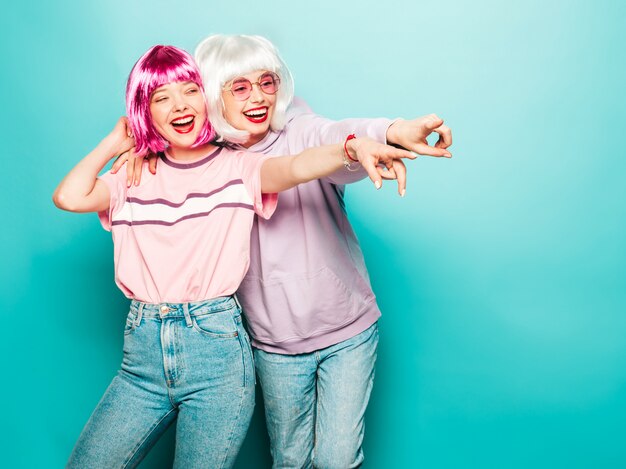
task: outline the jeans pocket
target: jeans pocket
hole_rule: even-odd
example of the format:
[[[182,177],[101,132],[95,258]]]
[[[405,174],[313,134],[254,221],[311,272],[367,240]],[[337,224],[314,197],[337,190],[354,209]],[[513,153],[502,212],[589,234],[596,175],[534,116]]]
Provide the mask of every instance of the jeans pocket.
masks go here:
[[[234,318],[233,319],[234,308],[225,311],[215,312],[192,316],[192,324],[194,329],[198,332],[209,337],[220,338],[230,338],[237,337],[238,334],[237,325]]]

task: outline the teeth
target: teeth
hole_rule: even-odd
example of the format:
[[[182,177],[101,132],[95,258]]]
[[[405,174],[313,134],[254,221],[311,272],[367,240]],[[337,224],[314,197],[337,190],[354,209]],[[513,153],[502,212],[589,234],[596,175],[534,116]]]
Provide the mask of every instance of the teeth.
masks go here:
[[[254,111],[250,111],[243,113],[247,116],[252,117],[259,117],[263,116],[268,112],[265,110],[252,110]]]
[[[190,123],[194,120],[193,116],[191,116],[189,117],[184,119],[176,120],[172,121],[172,124],[177,125],[185,125]]]

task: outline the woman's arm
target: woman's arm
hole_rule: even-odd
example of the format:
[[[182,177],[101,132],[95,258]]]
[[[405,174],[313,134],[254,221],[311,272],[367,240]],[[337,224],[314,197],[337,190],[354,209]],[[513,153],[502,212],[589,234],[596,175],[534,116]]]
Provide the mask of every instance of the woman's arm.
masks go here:
[[[344,145],[338,144],[307,149],[298,155],[272,158],[264,162],[261,171],[261,192],[266,193],[279,192],[303,183],[329,175],[345,166],[345,154]],[[399,194],[404,195],[406,179],[406,170],[401,160],[403,158],[415,159],[415,155],[411,152],[376,142],[368,138],[357,138],[347,141],[345,146],[350,156],[361,164],[378,190],[382,185],[382,179],[397,179]],[[378,166],[382,164],[385,168]]]
[[[67,174],[56,189],[53,195],[53,201],[58,208],[73,212],[95,212],[109,209],[110,197],[109,190],[105,183],[97,179],[98,174],[110,159],[128,150],[134,146],[134,140],[128,136],[127,119],[123,116],[118,121],[111,133],[104,138],[100,143]]]
[[[381,143],[397,145],[421,155],[439,157],[451,157],[450,152],[446,150],[452,143],[452,132],[436,114],[430,114],[410,120],[400,119],[393,120],[382,118],[351,118],[335,121],[315,114],[303,100],[296,97],[288,111],[292,149],[297,145],[301,145],[306,148],[336,142],[338,138],[349,133],[354,133],[359,136],[369,137]],[[439,134],[439,141],[431,147],[425,139],[433,132]]]
[[[301,99],[294,98],[294,102],[288,111],[291,117],[286,134],[290,152],[296,152],[308,148],[337,142],[345,135],[353,133],[361,137],[369,137],[379,142],[401,147],[419,154],[438,157],[451,157],[450,152],[446,149],[452,144],[452,137],[450,129],[444,125],[442,120],[433,114],[410,120],[399,119],[393,120],[382,118],[369,119],[363,118],[352,118],[334,121],[315,114]],[[368,175],[363,169],[354,172],[338,171],[326,177],[327,181],[337,184],[345,184],[358,181]],[[432,132],[439,133],[439,141],[431,147],[426,140]]]

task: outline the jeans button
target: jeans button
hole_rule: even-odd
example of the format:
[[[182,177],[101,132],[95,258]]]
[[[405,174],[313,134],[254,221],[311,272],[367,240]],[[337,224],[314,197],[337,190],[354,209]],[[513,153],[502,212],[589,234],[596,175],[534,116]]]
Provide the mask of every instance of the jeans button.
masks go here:
[[[168,313],[170,309],[166,306],[164,305],[160,307],[160,315],[162,316]]]

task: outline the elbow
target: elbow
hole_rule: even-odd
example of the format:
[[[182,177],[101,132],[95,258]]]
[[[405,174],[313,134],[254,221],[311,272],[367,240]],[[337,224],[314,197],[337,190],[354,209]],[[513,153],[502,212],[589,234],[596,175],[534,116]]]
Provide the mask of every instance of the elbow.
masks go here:
[[[54,204],[57,208],[67,211],[74,212],[76,211],[75,204],[72,204],[71,198],[68,198],[67,195],[58,189],[53,193],[52,199]]]
[[[65,210],[67,210],[66,202],[66,198],[64,194],[57,189],[53,194],[52,196],[52,200],[55,206],[60,209]]]

